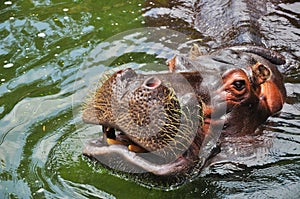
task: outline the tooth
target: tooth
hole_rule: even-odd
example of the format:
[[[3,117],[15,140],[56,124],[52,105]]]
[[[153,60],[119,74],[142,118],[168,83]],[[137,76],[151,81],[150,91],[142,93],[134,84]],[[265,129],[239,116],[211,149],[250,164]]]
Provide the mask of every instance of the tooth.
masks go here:
[[[128,150],[138,153],[142,153],[147,151],[146,150],[136,145],[131,145],[133,144],[129,145],[128,146]]]
[[[108,138],[106,140],[108,145],[115,145],[113,144],[120,145],[125,145],[127,144],[121,141],[116,140]]]

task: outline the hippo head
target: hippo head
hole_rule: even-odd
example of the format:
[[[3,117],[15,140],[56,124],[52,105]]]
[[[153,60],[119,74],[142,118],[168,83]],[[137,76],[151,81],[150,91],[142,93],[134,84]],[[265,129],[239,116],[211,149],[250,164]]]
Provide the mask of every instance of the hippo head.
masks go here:
[[[222,131],[222,135],[241,135],[252,134],[257,128],[261,124],[270,116],[278,113],[282,107],[286,97],[286,91],[283,82],[283,78],[276,65],[284,64],[285,60],[283,56],[271,50],[255,46],[239,46],[222,49],[203,56],[195,45],[191,51],[190,56],[176,56],[169,61],[169,67],[172,72],[187,71],[199,71],[202,75],[201,87],[206,87],[210,92],[211,101],[205,101],[205,105],[203,109],[204,118],[205,118],[204,128],[208,128],[206,124],[211,125],[211,113],[217,114],[226,105],[226,109],[220,117],[223,118],[224,125]]]
[[[226,48],[206,55],[198,53],[193,53],[189,56],[176,56],[169,61],[169,72],[153,74],[138,74],[131,69],[120,70],[103,82],[96,91],[93,97],[86,103],[83,113],[83,120],[87,123],[103,125],[103,138],[90,141],[86,146],[83,153],[112,168],[125,171],[150,173],[156,176],[168,176],[192,173],[202,168],[206,160],[215,152],[210,147],[211,153],[203,153],[202,149],[206,147],[206,138],[233,135],[238,136],[253,133],[257,127],[265,121],[269,116],[278,112],[282,107],[286,95],[281,75],[274,64],[279,60],[278,56],[272,52],[257,48],[243,49]]]

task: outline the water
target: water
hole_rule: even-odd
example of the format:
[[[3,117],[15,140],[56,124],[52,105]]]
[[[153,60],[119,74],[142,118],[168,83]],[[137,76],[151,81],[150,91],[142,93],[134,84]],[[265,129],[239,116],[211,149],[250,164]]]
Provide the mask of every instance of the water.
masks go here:
[[[134,182],[111,174],[108,170],[94,165],[80,154],[87,139],[99,137],[100,127],[83,124],[80,117],[80,108],[86,94],[94,87],[102,72],[113,66],[120,66],[138,68],[146,72],[156,70],[150,63],[163,67],[164,61],[175,53],[179,44],[172,41],[173,35],[168,38],[158,38],[152,43],[136,35],[136,31],[127,32],[125,42],[118,33],[145,26],[145,18],[142,16],[144,1],[140,0],[126,1],[110,0],[112,1],[73,0],[57,1],[25,0],[21,1],[0,1],[0,33],[1,40],[0,59],[0,198],[198,198],[202,196],[208,198],[299,198],[300,194],[300,92],[299,88],[300,60],[299,30],[300,3],[295,1],[287,1],[272,9],[264,22],[264,43],[268,46],[276,49],[288,58],[288,64],[280,68],[284,74],[288,95],[287,101],[280,115],[271,118],[260,129],[258,136],[246,137],[242,140],[228,140],[224,147],[229,150],[220,154],[217,162],[213,167],[204,170],[200,178],[173,191],[158,190],[144,187]],[[182,39],[182,45],[178,51],[185,51],[192,42]],[[211,45],[212,41],[203,40],[203,45]],[[97,55],[97,60],[88,60],[93,54]],[[114,45],[119,46],[115,51],[111,50]],[[151,53],[152,45],[157,45]],[[114,56],[110,55],[111,52],[115,52]],[[114,39],[107,39],[115,35]],[[99,53],[99,48],[104,50]]]

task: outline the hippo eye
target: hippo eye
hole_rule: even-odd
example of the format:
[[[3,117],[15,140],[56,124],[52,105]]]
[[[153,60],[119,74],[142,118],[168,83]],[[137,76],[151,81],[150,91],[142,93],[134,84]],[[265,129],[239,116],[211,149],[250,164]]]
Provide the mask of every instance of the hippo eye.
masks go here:
[[[245,83],[246,85],[245,80],[236,80],[238,81],[234,81],[233,84],[236,90],[240,91],[245,88]]]

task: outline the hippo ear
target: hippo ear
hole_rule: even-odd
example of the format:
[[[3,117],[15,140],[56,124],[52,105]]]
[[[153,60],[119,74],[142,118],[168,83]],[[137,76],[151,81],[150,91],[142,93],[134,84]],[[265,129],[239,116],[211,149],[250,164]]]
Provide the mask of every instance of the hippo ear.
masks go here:
[[[257,64],[251,66],[252,72],[252,80],[254,84],[258,85],[262,84],[271,78],[272,72],[270,69],[270,68],[259,62],[255,63]]]

